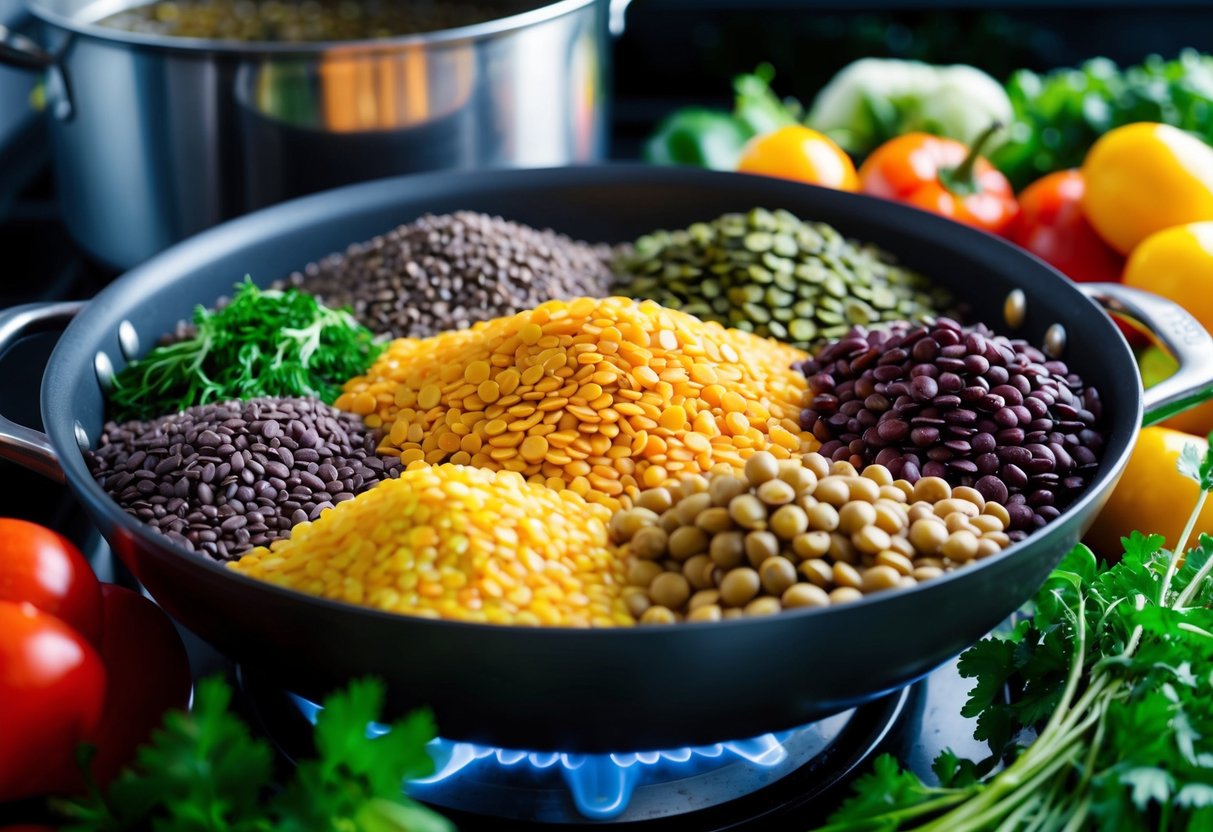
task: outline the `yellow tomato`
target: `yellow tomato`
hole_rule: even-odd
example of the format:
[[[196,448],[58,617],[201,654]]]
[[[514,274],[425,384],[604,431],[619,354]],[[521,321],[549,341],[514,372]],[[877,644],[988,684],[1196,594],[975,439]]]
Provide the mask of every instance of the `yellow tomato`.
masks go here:
[[[859,182],[854,165],[850,158],[837,144],[821,133],[800,125],[790,125],[751,139],[744,148],[737,171],[793,180],[848,191],[858,191]]]
[[[1207,329],[1213,332],[1213,222],[1198,222],[1166,229],[1150,236],[1135,249],[1127,262],[1123,278],[1125,284],[1141,288],[1174,301],[1195,317]]]
[[[1185,444],[1196,445],[1202,457],[1208,447],[1205,439],[1162,427],[1148,427],[1141,431],[1122,477],[1084,539],[1099,556],[1114,558],[1122,551],[1119,540],[1134,530],[1165,535],[1168,547],[1175,546],[1186,522],[1197,501],[1199,490],[1195,482],[1180,474],[1175,466]],[[1194,543],[1200,533],[1213,534],[1213,499],[1202,511],[1189,542]]]
[[[1084,212],[1093,227],[1111,246],[1126,254],[1149,235],[1172,226],[1213,219],[1213,148],[1177,128],[1157,123],[1136,123],[1115,129],[1101,137],[1089,151],[1081,170],[1086,187],[1082,202]]]

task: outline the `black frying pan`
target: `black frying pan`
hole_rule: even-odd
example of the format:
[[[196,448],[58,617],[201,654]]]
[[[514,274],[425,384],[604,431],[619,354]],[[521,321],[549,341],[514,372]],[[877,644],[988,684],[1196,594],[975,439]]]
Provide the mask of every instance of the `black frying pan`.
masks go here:
[[[750,176],[633,166],[591,168],[415,176],[354,186],[290,202],[220,226],[173,248],[117,280],[72,319],[45,370],[41,405],[47,436],[0,422],[0,453],[68,481],[118,555],[171,615],[237,660],[257,666],[294,691],[316,698],[353,675],[376,674],[387,680],[393,709],[429,704],[445,736],[518,748],[581,751],[640,750],[741,738],[802,724],[904,686],[966,648],[1022,604],[1091,521],[1119,476],[1143,418],[1205,397],[1192,391],[1213,383],[1213,341],[1189,315],[1170,303],[1114,285],[1095,287],[1105,305],[1121,304],[1156,331],[1185,368],[1144,400],[1133,355],[1109,318],[1059,273],[1000,240],[923,212],[876,199]],[[594,241],[615,241],[755,207],[784,208],[880,246],[952,289],[973,308],[973,317],[1004,331],[1003,302],[1014,288],[1025,292],[1027,315],[1019,335],[1038,345],[1055,322],[1068,334],[1067,362],[1102,394],[1109,437],[1099,474],[1084,495],[1043,531],[981,563],[911,589],[872,597],[838,608],[791,611],[774,617],[700,624],[596,630],[511,628],[404,617],[299,594],[235,574],[200,555],[180,550],[117,507],[90,477],[78,444],[95,441],[103,422],[104,396],[99,378],[143,352],[197,304],[210,304],[247,273],[264,284],[316,259],[429,212],[475,209]],[[0,322],[0,349],[23,331],[63,323],[77,305],[12,309]]]

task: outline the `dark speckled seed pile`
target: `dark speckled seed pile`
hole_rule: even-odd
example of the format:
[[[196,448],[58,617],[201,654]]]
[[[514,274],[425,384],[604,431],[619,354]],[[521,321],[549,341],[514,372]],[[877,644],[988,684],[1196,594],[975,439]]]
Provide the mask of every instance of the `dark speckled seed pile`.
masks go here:
[[[844,338],[830,344],[801,366],[813,394],[810,407],[802,412],[801,424],[823,443],[820,453],[835,460],[847,460],[857,467],[873,463],[885,465],[893,475],[914,482],[921,476],[940,476],[954,485],[974,486],[986,499],[1007,505],[1012,528],[1021,534],[1054,519],[1092,479],[1105,438],[1098,426],[1102,409],[1097,391],[1087,386],[1060,361],[1053,361],[1025,342],[1008,340],[981,325],[965,327],[945,317],[929,327],[898,323],[885,332],[855,328]]]
[[[122,508],[185,547],[222,560],[234,559],[252,548],[287,536],[296,523],[316,519],[322,510],[349,499],[386,478],[398,476],[401,466],[398,459],[385,460],[376,456],[374,438],[357,416],[340,412],[316,400],[306,398],[264,399],[203,405],[147,422],[107,423],[97,449],[86,456],[94,477]]]

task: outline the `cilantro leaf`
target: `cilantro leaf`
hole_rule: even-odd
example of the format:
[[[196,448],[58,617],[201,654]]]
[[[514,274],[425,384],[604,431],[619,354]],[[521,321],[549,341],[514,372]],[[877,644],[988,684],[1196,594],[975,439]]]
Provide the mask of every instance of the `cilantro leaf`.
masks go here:
[[[434,767],[424,745],[436,735],[433,720],[428,711],[418,711],[391,725],[386,733],[374,737],[367,727],[379,719],[384,701],[384,686],[379,680],[365,679],[352,682],[346,690],[329,696],[317,718],[315,735],[318,759],[299,763],[294,781],[283,793],[276,806],[281,817],[278,832],[308,832],[328,828],[340,818],[349,823],[373,800],[389,801],[431,815],[428,811],[416,806],[403,795],[404,780],[429,774]],[[387,823],[380,812],[375,815],[383,823]]]
[[[893,830],[899,828],[896,819],[884,818],[885,815],[921,805],[946,792],[925,785],[916,775],[901,769],[895,758],[888,754],[883,754],[875,760],[871,771],[857,779],[853,785],[853,794],[830,817],[831,828],[835,826],[857,832],[861,830]]]
[[[1194,444],[1185,444],[1181,452],[1177,465],[1179,472],[1186,477],[1196,482],[1203,491],[1213,490],[1213,432],[1209,436],[1210,443],[1202,457]]]
[[[1006,702],[1005,696],[1008,680],[1014,675],[1017,646],[1014,642],[999,638],[985,638],[961,655],[958,665],[960,676],[976,680],[961,711],[962,716],[971,718],[976,717],[978,721],[974,737],[987,741],[995,756],[1001,756],[1015,732],[1015,718],[1012,710]]]
[[[983,766],[972,761],[958,756],[949,748],[945,748],[932,763],[932,770],[939,779],[941,786],[948,787],[967,787],[975,785],[985,772]]]
[[[185,832],[261,832],[272,828],[257,809],[262,791],[269,785],[272,773],[272,751],[265,743],[252,738],[246,725],[229,713],[232,692],[220,678],[208,678],[196,685],[193,711],[167,713],[163,727],[154,734],[151,743],[140,748],[133,766],[122,772],[111,785],[105,802],[99,797],[66,806],[67,813],[82,823],[68,830],[129,830],[149,821],[152,828]],[[109,818],[98,827],[98,817]]]
[[[273,753],[267,744],[252,737],[246,725],[230,712],[232,691],[220,678],[199,681],[190,713],[170,712],[150,743],[139,750],[136,762],[112,783],[107,793],[61,804],[58,808],[70,819],[69,832],[123,832],[148,829],[159,832],[454,832],[447,820],[408,799],[403,792],[405,780],[429,773],[433,765],[424,747],[436,732],[429,712],[417,711],[393,724],[385,736],[369,736],[368,725],[379,717],[384,700],[384,684],[373,680],[358,681],[327,699],[316,725],[317,758],[299,761],[294,777],[278,795],[272,797]]]

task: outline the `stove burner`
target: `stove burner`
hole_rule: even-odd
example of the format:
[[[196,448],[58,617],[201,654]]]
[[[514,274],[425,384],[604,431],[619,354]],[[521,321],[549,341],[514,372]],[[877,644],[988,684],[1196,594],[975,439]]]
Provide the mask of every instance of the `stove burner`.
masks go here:
[[[435,806],[454,819],[461,830],[532,828],[540,823],[553,830],[579,827],[586,824],[643,824],[644,828],[701,828],[684,825],[693,819],[704,828],[734,828],[720,822],[733,814],[746,823],[793,802],[800,804],[824,793],[846,777],[884,738],[905,709],[909,690],[796,729],[743,740],[667,750],[604,754],[586,754],[506,749],[439,738],[428,746],[437,768],[431,776],[404,784],[411,797]],[[281,691],[271,681],[240,668],[240,680],[267,732],[290,759],[304,752],[320,707],[307,699]],[[369,736],[382,735],[388,728],[374,723],[367,728]]]
[[[727,800],[763,787],[826,748],[841,726],[854,715],[849,711],[796,730],[704,746],[655,751],[602,754],[577,754],[506,749],[438,738],[428,746],[437,768],[433,775],[406,784],[409,794],[419,799],[445,806],[444,791],[466,792],[458,781],[471,775],[471,768],[484,769],[476,779],[495,770],[507,776],[541,781],[554,779],[543,774],[559,774],[579,815],[592,820],[613,820],[627,812],[638,787],[711,779],[711,793],[702,795],[699,802],[705,806]],[[306,719],[313,725],[322,707],[295,694],[287,694]],[[389,729],[373,722],[367,729],[368,736],[382,736]],[[729,769],[728,779],[701,777],[710,772],[719,773],[719,769]],[[451,808],[466,808],[466,793]]]

